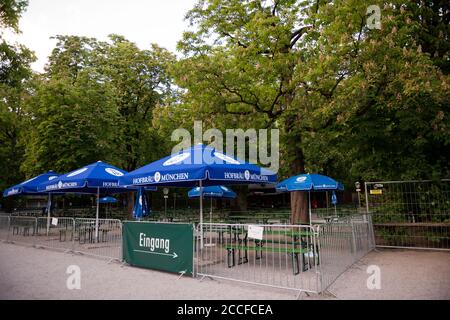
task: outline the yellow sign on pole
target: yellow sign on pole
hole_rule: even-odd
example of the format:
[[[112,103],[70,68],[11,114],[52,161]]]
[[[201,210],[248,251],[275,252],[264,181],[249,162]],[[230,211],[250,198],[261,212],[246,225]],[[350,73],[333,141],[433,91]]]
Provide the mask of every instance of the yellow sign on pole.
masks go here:
[[[382,189],[372,189],[371,191],[370,189],[370,194],[373,195],[378,195],[382,194]]]

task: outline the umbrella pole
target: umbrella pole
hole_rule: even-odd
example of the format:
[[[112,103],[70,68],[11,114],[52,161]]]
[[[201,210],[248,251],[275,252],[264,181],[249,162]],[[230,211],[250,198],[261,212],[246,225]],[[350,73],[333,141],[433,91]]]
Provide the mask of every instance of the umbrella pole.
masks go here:
[[[312,222],[312,218],[311,203],[311,193],[312,192],[308,191],[308,196],[309,212],[309,221],[310,219],[309,223],[311,226]]]
[[[98,233],[99,215],[99,201],[100,189],[98,186],[97,191],[97,202],[96,213],[95,230],[95,237],[97,243],[98,241]]]
[[[210,205],[210,228],[212,228],[212,219],[213,203],[213,199],[211,196]],[[212,232],[210,232],[210,245],[212,245]]]
[[[203,249],[204,244],[203,243],[203,195],[202,180],[199,180],[200,194],[200,238],[200,249]]]
[[[51,213],[52,195],[51,193],[48,193],[47,214],[47,226],[46,233],[47,237],[49,235],[50,221]]]

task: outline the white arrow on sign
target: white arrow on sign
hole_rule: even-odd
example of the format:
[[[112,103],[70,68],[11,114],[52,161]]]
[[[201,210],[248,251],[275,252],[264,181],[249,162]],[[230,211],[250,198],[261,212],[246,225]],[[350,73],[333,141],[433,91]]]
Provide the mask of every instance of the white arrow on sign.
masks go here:
[[[139,252],[143,253],[152,254],[168,256],[172,256],[174,259],[178,257],[178,256],[175,252],[171,253],[164,253],[154,252],[142,250],[132,250],[135,252]]]

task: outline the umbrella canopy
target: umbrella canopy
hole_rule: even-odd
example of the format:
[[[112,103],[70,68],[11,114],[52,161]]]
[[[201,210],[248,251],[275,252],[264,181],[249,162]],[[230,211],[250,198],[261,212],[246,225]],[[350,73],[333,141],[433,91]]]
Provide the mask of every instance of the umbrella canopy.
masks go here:
[[[46,194],[48,197],[46,212],[47,212],[47,236],[49,231],[51,210],[52,206],[52,194],[45,192],[38,192],[38,186],[43,183],[50,183],[61,175],[53,171],[49,171],[45,173],[37,176],[19,184],[9,188],[4,191],[3,196],[6,197],[16,195],[37,195]]]
[[[56,193],[70,193],[95,194],[98,200],[100,198],[100,193],[109,194],[128,192],[136,188],[120,186],[119,185],[118,179],[127,173],[125,171],[101,161],[99,161],[63,175],[50,181],[38,185],[37,189],[41,192]],[[99,201],[97,200],[96,213],[95,234],[95,238],[98,239],[99,216]]]
[[[238,184],[260,184],[275,183],[277,176],[274,172],[229,156],[211,147],[199,144],[151,163],[127,174],[120,178],[120,185],[145,186],[143,185],[188,187],[199,186],[199,187],[225,184],[229,185]],[[200,191],[200,224],[203,224],[203,193]],[[200,241],[201,248],[203,248],[203,230],[201,230]]]
[[[101,203],[117,203],[118,201],[117,199],[113,197],[107,196],[108,197],[103,197],[98,199],[98,202]]]
[[[310,192],[313,191],[343,190],[344,190],[343,185],[330,177],[318,174],[299,174],[301,175],[294,176],[284,180],[276,185],[276,190],[281,192],[302,191],[308,191],[309,222],[312,223],[311,201]]]
[[[143,187],[139,187],[137,191],[137,196],[134,208],[133,209],[133,216],[137,219],[139,219],[146,216],[150,214],[151,210],[150,209],[148,200],[147,196]]]
[[[55,179],[39,184],[37,188],[39,192],[79,193],[94,194],[98,193],[98,188],[104,194],[112,194],[116,193],[129,192],[130,189],[123,186],[119,186],[118,179],[128,172],[101,161],[99,161],[60,176]]]
[[[16,195],[26,195],[39,194],[37,188],[41,183],[50,182],[57,178],[59,174],[53,171],[49,171],[42,174],[7,189],[3,193],[3,197],[6,197]]]
[[[276,185],[277,191],[311,191],[344,190],[343,185],[330,177],[318,174],[299,174],[301,175],[294,176],[284,180]]]
[[[224,186],[209,186],[203,188],[203,197],[208,198],[236,198],[236,193],[230,189]],[[198,187],[191,189],[188,193],[188,197],[191,198],[196,198],[200,197],[200,187]]]
[[[127,174],[120,178],[120,185],[132,185],[137,186],[142,185],[190,187],[197,186],[199,181],[202,181],[202,186],[218,185],[223,184],[255,184],[276,183],[277,176],[274,172],[226,155],[219,151],[211,147],[200,144],[161,159],[142,167]]]

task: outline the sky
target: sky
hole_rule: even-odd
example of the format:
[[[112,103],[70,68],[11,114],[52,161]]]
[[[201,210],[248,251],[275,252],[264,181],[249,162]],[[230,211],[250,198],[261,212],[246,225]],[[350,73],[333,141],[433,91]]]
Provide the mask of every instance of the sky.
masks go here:
[[[29,6],[18,23],[22,34],[17,35],[9,31],[5,32],[4,37],[9,41],[17,42],[25,45],[30,49],[34,51],[38,60],[31,65],[35,71],[42,72],[48,57],[57,42],[49,38],[56,35],[74,35],[94,37],[100,40],[106,40],[108,35],[112,33],[123,35],[127,39],[136,43],[141,49],[150,48],[150,43],[155,43],[175,53],[177,41],[181,39],[182,32],[188,29],[188,22],[183,19],[188,10],[194,6],[197,0],[29,0]]]

